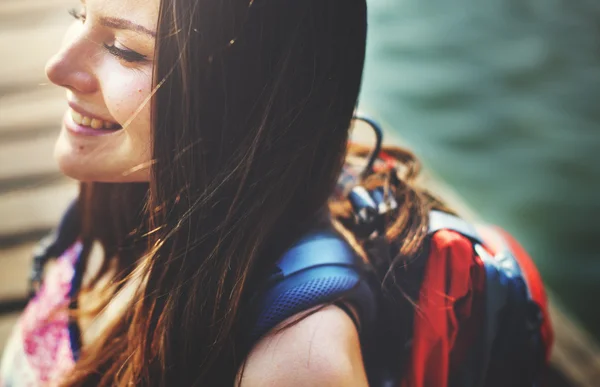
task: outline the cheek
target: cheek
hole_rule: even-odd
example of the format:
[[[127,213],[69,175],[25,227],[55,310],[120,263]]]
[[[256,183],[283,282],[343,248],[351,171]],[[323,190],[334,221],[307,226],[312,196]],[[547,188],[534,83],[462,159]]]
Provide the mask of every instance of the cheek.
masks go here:
[[[123,126],[128,134],[137,138],[146,138],[148,141],[151,134],[151,113],[149,97],[151,90],[151,80],[150,76],[142,75],[131,76],[123,75],[120,78],[117,74],[113,73],[110,84],[105,85],[103,92],[107,108],[114,119]]]

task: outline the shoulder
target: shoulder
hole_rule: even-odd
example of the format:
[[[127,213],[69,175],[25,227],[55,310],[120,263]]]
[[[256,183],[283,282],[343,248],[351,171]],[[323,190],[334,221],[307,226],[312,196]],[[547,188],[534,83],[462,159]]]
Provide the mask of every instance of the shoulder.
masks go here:
[[[279,325],[286,328],[280,331],[276,328],[260,340],[248,356],[243,372],[240,372],[241,378],[236,385],[240,387],[271,386],[275,387],[282,386],[291,387],[312,385],[338,387],[345,386],[367,387],[368,383],[363,363],[359,338],[354,322],[350,318],[343,310],[335,306],[327,306],[307,316],[303,314],[296,315]]]

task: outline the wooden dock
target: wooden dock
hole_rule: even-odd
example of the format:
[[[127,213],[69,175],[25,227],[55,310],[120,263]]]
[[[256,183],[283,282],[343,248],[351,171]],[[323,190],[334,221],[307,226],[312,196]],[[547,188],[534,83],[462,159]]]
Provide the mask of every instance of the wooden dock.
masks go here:
[[[36,242],[56,224],[62,212],[77,192],[76,183],[60,174],[52,158],[52,153],[61,117],[66,107],[64,92],[49,84],[44,75],[44,64],[59,46],[69,21],[67,10],[78,3],[71,0],[1,0],[0,5],[0,49],[5,55],[0,64],[0,305],[19,305],[25,298],[32,249]],[[600,385],[600,350],[590,337],[556,305],[551,304],[556,336],[556,344],[552,359],[551,386],[575,386],[590,387]],[[0,348],[2,348],[19,314],[15,312],[0,314]]]
[[[57,0],[1,0],[0,5],[0,49],[5,53],[0,64],[0,305],[20,305],[26,294],[27,280],[29,273],[32,248],[40,237],[46,234],[57,221],[68,202],[77,192],[76,183],[61,175],[52,157],[53,145],[56,139],[61,118],[66,106],[63,90],[49,84],[44,73],[45,62],[56,50],[69,23],[68,9],[77,3],[73,1]],[[17,318],[17,313],[2,313],[0,317],[0,348],[2,348]]]

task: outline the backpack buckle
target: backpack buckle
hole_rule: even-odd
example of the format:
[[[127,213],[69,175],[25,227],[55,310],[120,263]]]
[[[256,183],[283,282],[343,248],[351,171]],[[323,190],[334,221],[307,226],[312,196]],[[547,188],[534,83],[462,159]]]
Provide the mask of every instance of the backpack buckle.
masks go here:
[[[392,195],[386,195],[383,187],[378,187],[372,190],[368,190],[362,186],[357,186],[352,189],[348,195],[348,199],[352,206],[355,217],[355,234],[360,238],[367,239],[373,239],[385,233],[385,215],[398,207],[397,203]]]

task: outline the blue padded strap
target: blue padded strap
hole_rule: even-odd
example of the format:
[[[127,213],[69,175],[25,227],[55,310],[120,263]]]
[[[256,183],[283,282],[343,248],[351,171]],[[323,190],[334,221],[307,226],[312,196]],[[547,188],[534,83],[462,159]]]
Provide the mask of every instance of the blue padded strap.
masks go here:
[[[361,264],[360,258],[355,253],[348,243],[329,230],[313,233],[304,237],[284,254],[276,264],[285,278],[306,269],[324,265],[348,266],[352,267]]]
[[[250,337],[251,342],[254,343],[273,328],[290,317],[314,307],[342,299],[355,307],[362,327],[368,325],[375,319],[376,309],[375,293],[367,282],[364,264],[345,240],[329,229],[308,234],[288,250],[277,263],[277,272],[269,280],[265,289],[256,302],[256,317]]]

